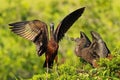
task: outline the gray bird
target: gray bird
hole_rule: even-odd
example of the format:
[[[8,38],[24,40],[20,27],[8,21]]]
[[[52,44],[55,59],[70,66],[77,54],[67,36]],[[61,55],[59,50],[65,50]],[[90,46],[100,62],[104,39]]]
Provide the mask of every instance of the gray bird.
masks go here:
[[[94,48],[95,53],[98,55],[99,55],[100,58],[104,58],[108,57],[108,54],[110,54],[110,51],[107,46],[106,43],[105,43],[100,35],[101,34],[96,33],[98,32],[92,31],[91,32],[92,38],[92,42],[96,44]]]
[[[91,43],[91,42],[84,32],[80,32],[80,36],[81,34],[80,38],[72,39],[73,40],[76,42],[75,53],[78,57],[80,57],[84,60],[89,63],[94,67],[96,67],[97,66],[96,61],[96,60],[98,57],[98,56],[95,52],[94,54],[94,49],[95,43]]]

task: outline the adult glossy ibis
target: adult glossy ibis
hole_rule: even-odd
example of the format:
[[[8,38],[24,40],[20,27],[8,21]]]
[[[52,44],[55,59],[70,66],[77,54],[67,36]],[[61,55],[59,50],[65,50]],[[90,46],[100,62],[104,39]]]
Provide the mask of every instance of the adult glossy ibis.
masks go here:
[[[37,52],[40,57],[44,52],[45,54],[46,59],[43,66],[44,67],[51,68],[53,65],[54,60],[58,61],[57,60],[57,55],[59,44],[58,46],[59,41],[63,38],[65,34],[68,30],[73,24],[82,14],[84,11],[84,7],[82,8],[80,8],[74,11],[68,15],[60,22],[55,31],[54,30],[54,25],[52,22],[50,25],[50,40],[48,36],[48,34],[49,36],[47,27],[46,23],[43,22],[39,20],[28,21],[18,22],[12,23],[8,25],[13,26],[9,28],[12,30],[11,31],[15,33],[20,36],[32,41],[33,42],[34,42],[37,48]]]

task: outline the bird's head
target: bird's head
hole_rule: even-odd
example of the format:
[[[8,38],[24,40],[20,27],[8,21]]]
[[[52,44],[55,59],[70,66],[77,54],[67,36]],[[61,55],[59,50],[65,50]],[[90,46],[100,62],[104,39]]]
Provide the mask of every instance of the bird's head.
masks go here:
[[[54,23],[50,23],[50,31],[53,32],[54,32]]]
[[[54,23],[50,23],[50,35],[51,39],[55,40],[54,29]]]
[[[91,42],[84,32],[80,31],[80,42],[79,40],[80,44],[81,44],[85,47],[86,47],[90,46]]]

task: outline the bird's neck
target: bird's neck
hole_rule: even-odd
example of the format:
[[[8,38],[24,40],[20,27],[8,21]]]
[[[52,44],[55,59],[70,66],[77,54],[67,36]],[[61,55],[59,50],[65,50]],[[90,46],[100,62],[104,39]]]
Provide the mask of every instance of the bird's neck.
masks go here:
[[[54,35],[54,31],[52,30],[50,30],[50,40],[55,40]]]

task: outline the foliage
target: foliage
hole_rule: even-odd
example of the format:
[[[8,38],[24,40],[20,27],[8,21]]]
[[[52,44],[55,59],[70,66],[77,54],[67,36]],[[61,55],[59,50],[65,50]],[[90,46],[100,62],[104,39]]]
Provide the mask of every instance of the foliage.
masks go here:
[[[120,44],[120,36],[119,38],[120,32],[120,9],[119,0],[106,0],[108,1],[102,0],[89,0],[91,1],[85,0],[59,0],[61,1],[53,0],[46,0],[48,1],[42,0],[10,0],[0,0],[1,5],[0,6],[0,60],[0,80],[5,80],[24,79],[37,80],[41,79],[45,79],[47,78],[51,80],[62,80],[66,79],[71,80],[107,80],[111,79],[115,80],[119,80],[120,76],[120,48],[119,50]],[[46,69],[42,68],[44,61],[44,55],[40,57],[37,56],[35,46],[34,44],[27,40],[17,36],[10,31],[9,28],[8,24],[12,22],[29,20],[38,19],[43,21],[47,23],[49,29],[49,26],[50,22],[54,22],[56,26],[66,15],[78,8],[85,6],[86,8],[84,13],[81,18],[77,21],[75,23],[66,34],[65,38],[60,42],[59,53],[58,51],[59,61],[60,64],[57,68],[56,64],[52,70],[50,70],[49,74],[46,73]],[[90,31],[92,30],[96,31],[100,34],[107,44],[109,48],[114,56],[112,60],[105,59],[101,59],[99,63],[100,67],[98,68],[92,68],[88,63],[84,63],[77,58],[74,53],[74,49],[75,43],[69,40],[68,36],[71,37],[79,37],[79,32],[84,31],[91,39]],[[63,63],[64,60],[64,65]]]

